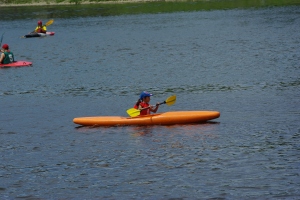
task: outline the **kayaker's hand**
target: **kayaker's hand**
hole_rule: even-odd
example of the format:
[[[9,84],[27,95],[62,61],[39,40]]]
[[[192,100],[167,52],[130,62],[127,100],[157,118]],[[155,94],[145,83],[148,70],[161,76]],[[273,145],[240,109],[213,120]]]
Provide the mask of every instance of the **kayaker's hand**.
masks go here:
[[[156,104],[156,107],[159,107],[160,103],[158,101]]]

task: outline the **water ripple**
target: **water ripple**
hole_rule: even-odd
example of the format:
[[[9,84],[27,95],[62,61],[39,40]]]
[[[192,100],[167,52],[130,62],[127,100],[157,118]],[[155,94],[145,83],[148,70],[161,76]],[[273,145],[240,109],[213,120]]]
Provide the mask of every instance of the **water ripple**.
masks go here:
[[[125,96],[134,95],[138,95],[143,89],[138,89],[134,86],[116,86],[90,87],[88,86],[82,87],[66,88],[68,89],[55,87],[56,88],[51,88],[47,86],[42,87],[40,86],[39,88],[26,90],[22,90],[17,88],[14,90],[1,91],[0,96],[26,95],[33,96],[60,96],[112,96],[116,95]],[[170,94],[174,93],[179,94],[183,94],[187,93],[192,94],[214,92],[223,92],[244,91],[267,90],[288,90],[294,87],[298,87],[300,84],[300,80],[294,80],[296,81],[273,83],[267,83],[263,82],[250,85],[243,84],[229,85],[216,84],[196,85],[181,85],[180,87],[172,86],[166,86],[161,88],[155,87],[150,87],[146,89],[156,94]]]

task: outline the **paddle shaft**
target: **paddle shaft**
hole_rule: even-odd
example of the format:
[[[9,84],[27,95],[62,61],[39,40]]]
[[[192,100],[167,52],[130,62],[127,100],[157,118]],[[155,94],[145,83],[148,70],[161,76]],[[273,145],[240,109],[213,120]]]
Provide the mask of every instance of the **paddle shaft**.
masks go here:
[[[127,114],[132,117],[136,117],[136,116],[140,115],[141,110],[149,109],[150,108],[155,106],[151,106],[151,105],[149,106],[148,107],[139,109],[133,108],[127,110]],[[174,104],[176,100],[176,96],[174,95],[172,96],[171,96],[168,98],[163,102],[156,104],[156,111],[158,108],[157,106],[163,104],[168,104],[166,105],[170,106]]]
[[[155,108],[157,106],[159,105],[166,104],[166,101],[159,103],[155,105]],[[143,110],[147,109],[151,107],[154,107],[154,106],[150,106],[152,105],[149,106],[138,110]]]
[[[167,102],[167,100],[169,104],[171,100],[171,102],[174,101],[175,103],[176,98],[176,96],[172,96],[170,97],[166,100],[162,102],[155,105],[156,106],[164,104],[168,103]],[[151,107],[155,107],[153,106],[149,105],[151,106],[149,106],[145,108],[139,109],[142,110],[147,109]],[[173,99],[174,97],[175,99]]]
[[[3,38],[4,32],[1,37],[0,46],[1,48]]]

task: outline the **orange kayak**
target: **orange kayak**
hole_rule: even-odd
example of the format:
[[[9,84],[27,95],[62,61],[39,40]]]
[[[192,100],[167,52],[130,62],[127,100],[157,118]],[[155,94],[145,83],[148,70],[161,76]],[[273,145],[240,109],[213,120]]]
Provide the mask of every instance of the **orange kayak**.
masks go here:
[[[110,116],[103,116],[85,117],[73,118],[73,122],[80,125],[89,126],[116,126],[139,125],[163,125],[186,124],[203,122],[214,119],[218,118],[220,116],[220,112],[216,111],[172,111],[174,112],[169,112],[154,114],[135,117]]]

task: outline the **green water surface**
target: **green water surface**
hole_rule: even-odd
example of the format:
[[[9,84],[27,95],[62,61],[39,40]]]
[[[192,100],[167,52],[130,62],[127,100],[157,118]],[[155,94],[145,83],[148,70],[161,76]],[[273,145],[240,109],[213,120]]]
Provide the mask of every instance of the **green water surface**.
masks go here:
[[[76,0],[76,4],[70,0],[70,5],[64,5],[32,6],[31,5],[25,6],[1,7],[0,20],[5,20],[37,17],[48,18],[65,18],[82,17],[105,16],[112,16],[132,14],[147,14],[181,12],[188,12],[206,10],[204,11],[213,10],[242,9],[265,7],[300,5],[300,0],[223,0],[200,1],[169,2],[161,1],[157,2],[133,3],[92,4],[80,4],[80,0]],[[17,4],[33,2],[22,0],[8,0],[4,3],[12,3]],[[90,2],[101,2],[100,0]],[[61,1],[57,0],[58,4]]]

